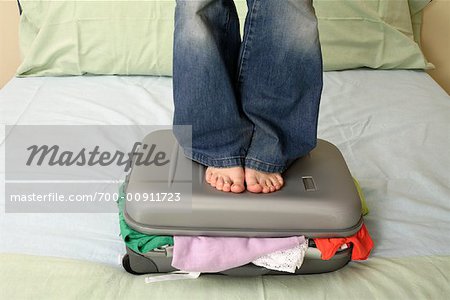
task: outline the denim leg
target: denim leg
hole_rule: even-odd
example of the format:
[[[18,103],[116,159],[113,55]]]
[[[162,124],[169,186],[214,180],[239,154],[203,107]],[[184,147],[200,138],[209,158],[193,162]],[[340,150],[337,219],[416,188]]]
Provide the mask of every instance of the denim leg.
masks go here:
[[[268,172],[282,172],[296,159],[307,154],[315,147],[317,140],[317,126],[319,105],[322,88],[322,59],[315,13],[310,0],[247,0],[249,10],[246,21],[244,38],[241,48],[238,75],[238,84],[244,112],[255,126],[245,162],[246,167]]]
[[[173,81],[174,101],[175,108],[173,121],[174,125],[192,125],[192,146],[175,126],[174,131],[176,138],[184,150],[185,155],[193,160],[208,166],[223,167],[242,166],[251,137],[253,126],[243,113],[241,105],[238,101],[236,86],[237,65],[241,43],[238,17],[233,0],[177,0],[175,16],[174,51]]]

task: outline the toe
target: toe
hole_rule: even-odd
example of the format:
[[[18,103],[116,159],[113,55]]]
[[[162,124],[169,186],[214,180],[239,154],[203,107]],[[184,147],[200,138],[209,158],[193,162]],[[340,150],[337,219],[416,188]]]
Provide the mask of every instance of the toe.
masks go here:
[[[270,192],[270,190],[267,186],[263,186],[262,191],[262,193],[266,194]]]
[[[234,193],[240,193],[244,191],[245,189],[244,183],[242,182],[234,182],[231,187],[231,191]]]
[[[206,182],[210,183],[212,175],[212,172],[210,168],[207,168],[205,178]]]
[[[264,190],[263,189],[261,185],[257,180],[255,176],[250,176],[250,177],[246,179],[247,189],[249,191],[255,193],[260,193]]]
[[[248,191],[254,193],[259,193],[263,192],[263,188],[260,182],[259,183],[259,178],[257,177],[257,173],[255,170],[251,169],[246,169],[245,172],[245,180],[246,186]]]
[[[282,187],[284,185],[284,181],[281,175],[280,174],[276,174],[275,176],[278,181],[281,185]]]
[[[231,186],[232,182],[230,178],[227,176],[226,176],[223,178],[224,182],[223,186],[222,191],[226,192],[230,192],[231,190]]]
[[[216,186],[215,186],[217,190],[222,190],[224,185],[224,181],[222,176],[219,176],[216,183]]]
[[[212,174],[210,182],[211,186],[215,187],[218,179],[218,175],[216,174]]]
[[[247,189],[249,192],[256,193],[260,193],[264,190],[262,188],[259,184],[255,184],[253,185],[247,185]]]
[[[271,178],[272,184],[275,188],[275,190],[279,190],[281,187],[281,185],[278,180],[276,176],[275,176]]]
[[[260,184],[261,184],[262,188],[262,192],[265,193],[269,193],[270,191],[270,187],[267,185],[266,180],[262,180]]]
[[[274,192],[275,191],[275,187],[272,182],[270,178],[269,178],[265,180],[265,183],[267,187],[268,187],[270,192]]]

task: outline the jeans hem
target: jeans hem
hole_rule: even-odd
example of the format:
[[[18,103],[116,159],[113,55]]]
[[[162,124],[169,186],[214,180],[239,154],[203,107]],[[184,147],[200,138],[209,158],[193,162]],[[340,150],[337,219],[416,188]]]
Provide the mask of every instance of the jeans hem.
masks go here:
[[[246,156],[245,161],[245,167],[248,168],[263,172],[270,173],[281,173],[283,172],[287,169],[286,165],[281,165],[264,162],[258,159],[251,158]]]
[[[209,157],[199,153],[193,152],[188,152],[184,151],[184,155],[188,158],[203,165],[208,166],[220,168],[234,167],[239,166],[243,167],[244,165],[244,161],[245,157],[243,156],[233,156],[221,158],[215,158],[213,159]]]

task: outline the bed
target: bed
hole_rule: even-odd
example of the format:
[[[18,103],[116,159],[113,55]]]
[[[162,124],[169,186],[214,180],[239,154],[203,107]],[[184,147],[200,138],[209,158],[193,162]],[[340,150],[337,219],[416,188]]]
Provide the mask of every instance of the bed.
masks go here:
[[[153,299],[258,299],[343,298],[352,299],[379,298],[390,299],[395,298],[444,299],[450,294],[450,173],[450,157],[447,152],[450,145],[450,98],[424,71],[360,69],[325,73],[319,123],[319,137],[335,144],[342,152],[352,173],[360,182],[370,210],[365,222],[376,244],[369,261],[353,262],[335,273],[303,276],[271,276],[251,278],[234,278],[216,275],[202,275],[199,279],[145,284],[143,276],[134,276],[127,273],[120,267],[120,257],[126,252],[119,234],[117,213],[89,214],[5,214],[3,210],[0,216],[0,266],[0,282],[3,298],[14,298],[18,295],[24,298],[125,298],[149,297]],[[147,124],[149,119],[155,124],[168,125],[172,118],[172,78],[143,76],[81,76],[77,77],[57,77],[13,78],[0,92],[0,112],[2,124],[72,124],[76,125],[99,124]],[[4,159],[4,132],[2,138],[2,155]],[[2,167],[2,182],[6,175]],[[5,203],[2,190],[1,205]]]
[[[9,299],[86,299],[330,299],[449,299],[450,289],[450,96],[423,70],[430,67],[419,47],[421,11],[430,0],[357,1],[315,0],[325,69],[319,120],[318,137],[331,142],[340,149],[352,174],[360,182],[369,210],[365,223],[376,245],[368,261],[352,261],[344,268],[333,273],[301,276],[270,276],[243,278],[203,274],[199,279],[145,283],[145,276],[130,275],[123,270],[120,262],[126,248],[119,233],[119,220],[117,210],[107,213],[5,213],[7,201],[5,194],[5,163],[0,163],[0,298]],[[0,158],[5,162],[6,125],[171,125],[173,109],[170,49],[174,1],[21,1],[22,10],[20,39],[23,61],[17,72],[18,77],[11,79],[0,91]],[[245,0],[235,0],[241,17],[245,12]],[[140,18],[125,18],[131,14]]]

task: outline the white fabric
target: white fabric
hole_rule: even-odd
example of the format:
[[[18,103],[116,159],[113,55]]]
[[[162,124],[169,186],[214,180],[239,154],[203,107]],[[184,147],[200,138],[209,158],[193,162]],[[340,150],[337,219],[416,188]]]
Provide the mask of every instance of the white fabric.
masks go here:
[[[293,248],[284,250],[277,251],[261,257],[251,262],[254,264],[272,270],[282,271],[291,273],[295,273],[296,269],[299,269],[303,263],[304,258],[308,247],[308,239],[305,239],[305,242],[300,244]]]
[[[401,256],[450,254],[450,154],[450,98],[426,73],[419,71],[403,71],[354,70],[339,72],[329,72],[325,74],[319,122],[319,137],[335,144],[342,152],[352,173],[360,182],[371,212],[366,218],[366,224],[375,242],[374,256],[392,257]],[[97,76],[92,77],[34,78],[14,78],[0,92],[0,124],[171,124],[173,107],[172,100],[172,83],[170,78]],[[120,236],[117,214],[5,214],[3,209],[0,213],[0,252],[6,252],[65,257],[101,262],[116,265],[117,255],[125,252]],[[0,185],[0,204],[4,206],[4,185]],[[0,159],[4,160],[4,138],[1,138]],[[0,179],[4,181],[4,163],[0,170]]]

